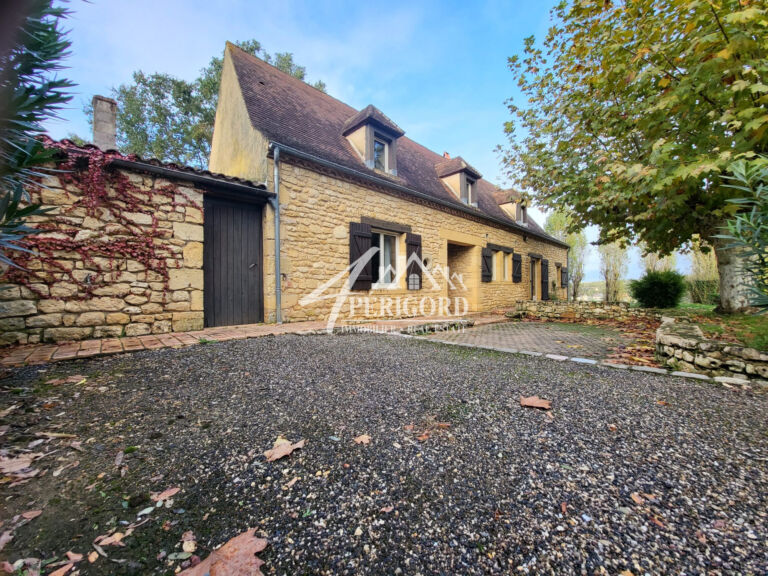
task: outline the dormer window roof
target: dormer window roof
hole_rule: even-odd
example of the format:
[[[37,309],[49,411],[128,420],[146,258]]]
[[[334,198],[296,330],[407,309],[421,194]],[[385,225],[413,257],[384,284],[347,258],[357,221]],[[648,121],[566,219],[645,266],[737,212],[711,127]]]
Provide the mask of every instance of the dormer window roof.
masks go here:
[[[477,207],[478,203],[478,197],[476,184],[478,180],[482,178],[481,174],[459,156],[454,158],[449,158],[435,166],[436,173],[442,181],[463,203]]]
[[[393,121],[372,105],[369,105],[346,121],[342,134],[349,142],[368,168],[388,174],[397,175],[397,139],[406,134]]]

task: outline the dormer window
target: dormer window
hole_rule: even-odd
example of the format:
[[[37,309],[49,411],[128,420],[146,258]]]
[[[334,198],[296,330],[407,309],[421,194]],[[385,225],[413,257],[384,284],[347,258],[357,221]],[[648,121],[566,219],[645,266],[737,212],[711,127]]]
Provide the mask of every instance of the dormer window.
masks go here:
[[[478,180],[483,177],[480,173],[468,164],[460,157],[448,158],[444,161],[437,164],[435,168],[438,176],[446,187],[455,194],[458,199],[465,204],[477,207],[478,203],[478,196],[477,192],[478,184]]]
[[[397,175],[397,139],[405,134],[401,129],[375,107],[369,105],[347,121],[343,133],[349,143],[364,163],[366,167],[386,174]]]
[[[374,169],[380,171],[387,172],[389,167],[388,157],[389,155],[389,143],[379,136],[374,136],[373,153],[373,159]]]
[[[528,219],[527,216],[527,205],[522,201],[517,203],[516,218],[517,222],[521,224],[527,224]]]

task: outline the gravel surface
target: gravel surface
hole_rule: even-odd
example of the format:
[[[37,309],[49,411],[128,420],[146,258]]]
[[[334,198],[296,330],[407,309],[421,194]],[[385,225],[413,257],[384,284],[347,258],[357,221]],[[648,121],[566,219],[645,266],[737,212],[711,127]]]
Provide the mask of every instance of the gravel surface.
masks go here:
[[[60,450],[37,463],[49,473],[16,487],[0,486],[6,517],[37,507],[44,513],[18,529],[0,559],[62,557],[67,550],[88,554],[94,537],[133,522],[153,491],[181,487],[168,507],[156,508],[121,546],[105,549],[110,557],[78,564],[84,574],[171,573],[183,562],[167,556],[180,551],[183,532],[194,531],[200,556],[251,526],[270,543],[262,554],[264,574],[620,574],[765,574],[768,570],[768,446],[768,397],[699,382],[457,347],[392,336],[353,334],[310,336],[291,335],[153,351],[18,370],[2,381],[1,410],[14,403],[23,405],[0,422],[11,426],[2,439],[5,448],[23,446],[44,430],[74,433],[82,443],[82,452],[67,449],[58,438],[35,450]],[[279,435],[307,445],[284,459],[267,463],[263,455]],[[537,395],[552,401],[551,413],[519,406],[519,396]],[[48,379],[84,374],[88,381],[50,386]],[[74,460],[80,464],[54,475],[53,470]],[[353,442],[362,433],[372,437],[368,445]],[[119,466],[115,456],[130,446]]]

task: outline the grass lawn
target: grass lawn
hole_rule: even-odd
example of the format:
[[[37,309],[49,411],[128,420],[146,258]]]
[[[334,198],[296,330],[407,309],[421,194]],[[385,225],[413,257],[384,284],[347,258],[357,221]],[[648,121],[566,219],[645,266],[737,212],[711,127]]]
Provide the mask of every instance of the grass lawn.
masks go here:
[[[747,314],[722,314],[715,312],[715,306],[701,304],[683,303],[678,308],[663,310],[664,314],[677,317],[686,316],[699,325],[706,336],[735,342],[761,350],[768,350],[768,314],[757,315]]]

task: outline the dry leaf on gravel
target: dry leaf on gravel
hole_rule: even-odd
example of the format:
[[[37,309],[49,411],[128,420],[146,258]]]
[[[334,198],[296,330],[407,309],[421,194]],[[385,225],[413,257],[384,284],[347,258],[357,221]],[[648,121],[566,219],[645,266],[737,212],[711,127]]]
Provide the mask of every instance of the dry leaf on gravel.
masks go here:
[[[268,462],[274,461],[289,455],[295,450],[298,449],[303,448],[305,444],[305,439],[293,444],[283,437],[278,437],[273,448],[264,452],[264,455]]]
[[[83,554],[75,553],[71,551],[69,551],[65,553],[67,557],[70,561],[75,563],[81,561],[83,558]]]
[[[637,504],[640,505],[644,504],[645,500],[637,493],[636,492],[630,494],[631,499]]]
[[[63,576],[69,572],[74,566],[74,563],[69,563],[50,573],[49,576]]]
[[[116,532],[111,535],[102,535],[98,537],[94,540],[94,544],[98,544],[101,548],[102,547],[110,545],[119,546],[126,546],[122,541],[125,535],[120,532]]]
[[[13,539],[13,530],[6,530],[0,534],[0,551],[2,551],[5,546]]]
[[[88,554],[88,559],[89,563],[93,563],[97,560],[99,555],[97,551],[93,551]]]
[[[381,508],[380,511],[384,513],[389,513],[393,511],[394,510],[394,506],[390,505],[391,506],[386,506]]]
[[[362,444],[366,445],[370,443],[371,439],[370,435],[366,434],[363,434],[353,439],[356,444]]]
[[[43,456],[41,453],[27,453],[14,458],[7,458],[0,455],[0,473],[4,474],[17,475],[30,467],[33,461]]]
[[[254,537],[256,529],[252,528],[228,541],[220,548],[214,551],[204,560],[198,564],[183,571],[179,574],[187,576],[263,576],[260,567],[265,563],[255,555],[264,550],[268,544],[267,540]]]
[[[532,396],[530,397],[520,397],[520,405],[523,407],[527,407],[538,408],[546,410],[551,410],[551,401],[542,399],[537,396]]]
[[[42,510],[31,510],[24,512],[20,515],[27,520],[31,520],[41,515],[42,514]]]
[[[158,502],[170,499],[173,496],[180,491],[180,487],[173,487],[159,493],[152,493],[151,498],[154,502]]]

